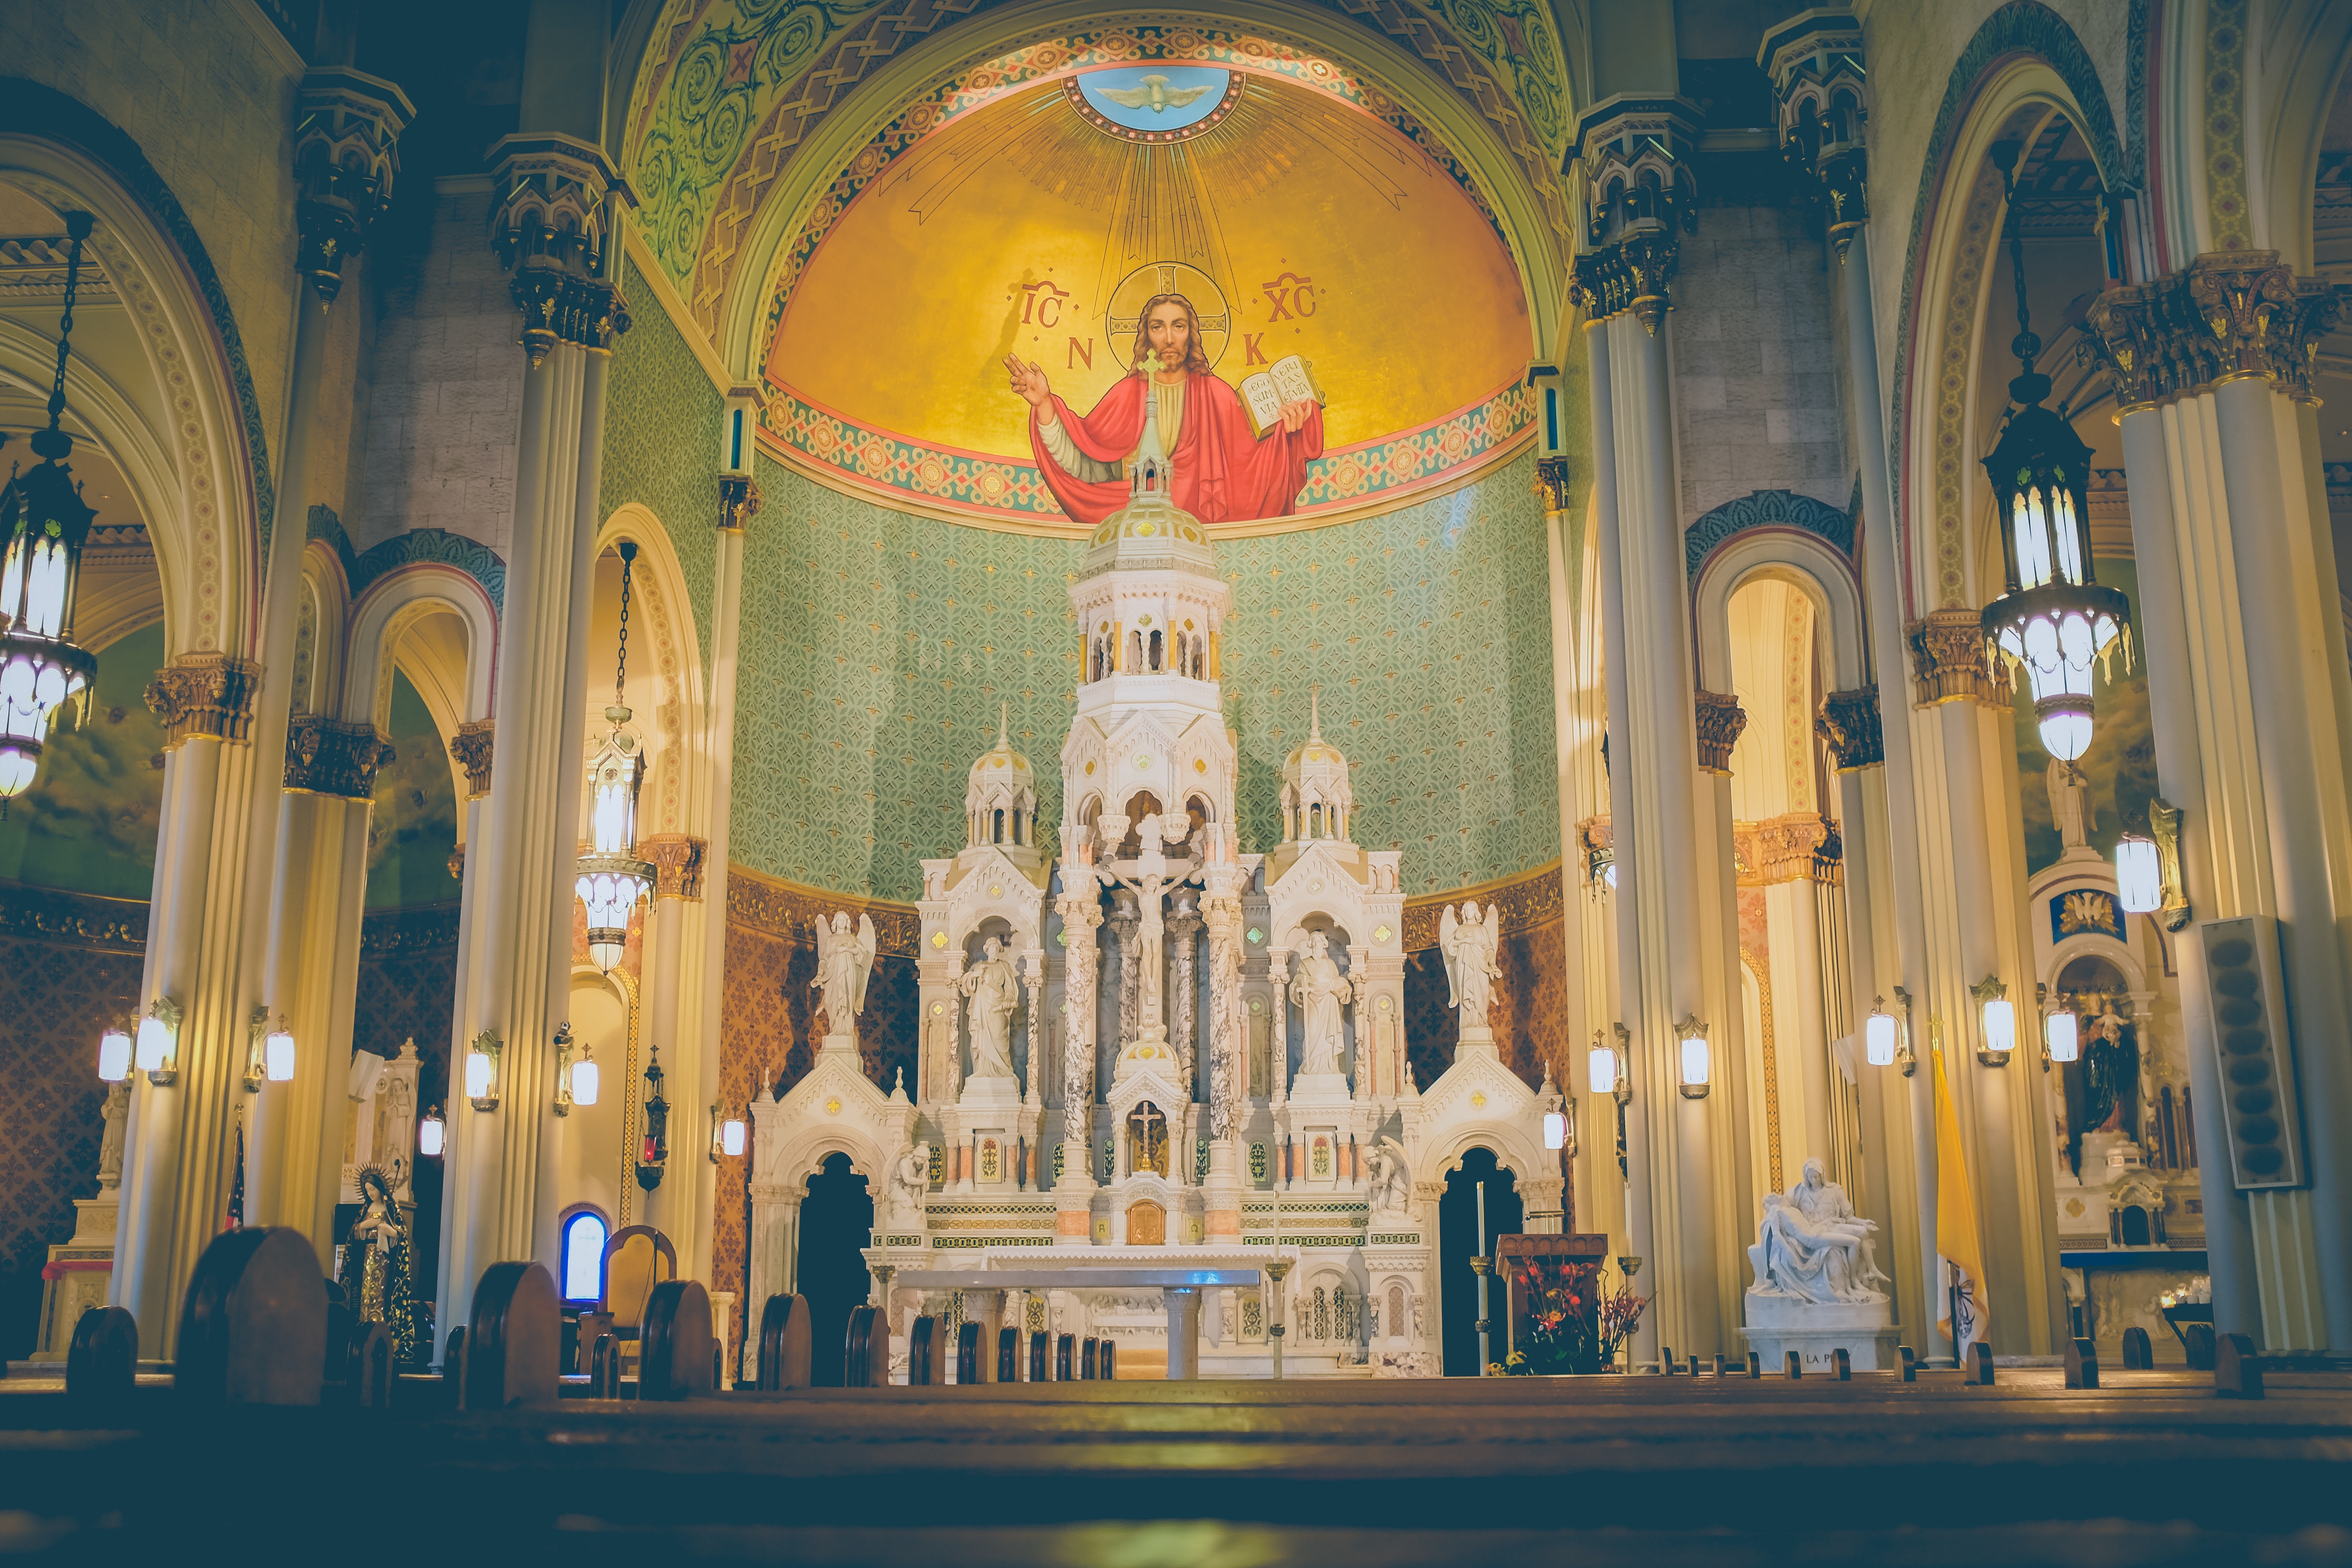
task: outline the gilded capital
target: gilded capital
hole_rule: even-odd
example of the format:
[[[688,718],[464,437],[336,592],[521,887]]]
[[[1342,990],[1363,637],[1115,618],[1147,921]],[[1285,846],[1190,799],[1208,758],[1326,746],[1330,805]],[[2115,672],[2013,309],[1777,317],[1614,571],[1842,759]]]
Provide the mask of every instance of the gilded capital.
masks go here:
[[[1843,844],[1835,823],[1817,813],[1795,813],[1753,824],[1754,873],[1763,885],[1808,880],[1825,885],[1837,885],[1842,879]]]
[[[719,509],[718,526],[721,531],[742,532],[751,518],[759,514],[763,499],[759,489],[749,476],[721,476],[719,481]]]
[[[478,798],[487,795],[491,786],[494,743],[494,720],[463,721],[450,744],[451,752],[467,772],[469,798]]]
[[[145,691],[146,703],[166,733],[166,751],[176,747],[188,739],[201,737],[227,742],[248,743],[253,709],[262,673],[259,664],[224,654],[183,656],[159,671]]]
[[[342,722],[310,714],[298,714],[289,719],[283,780],[285,790],[358,800],[372,798],[377,771],[395,759],[394,751],[371,725]]]
[[[2179,273],[2149,283],[2118,288],[2098,295],[2088,309],[2079,358],[2106,369],[2121,413],[2145,408],[2167,397],[2191,395],[2227,381],[2262,377],[2290,396],[2307,397],[2315,354],[2341,312],[2335,290],[2325,279],[2297,279],[2273,250],[2208,253]]]
[[[1843,262],[1853,237],[1867,220],[1867,156],[1862,134],[1866,98],[1862,26],[1853,15],[1832,9],[1807,10],[1768,31],[1759,49],[1758,63],[1771,81],[1777,105],[1777,126],[1783,156],[1799,173],[1811,176],[1817,196],[1827,207],[1829,235]]]
[[[1748,720],[1736,695],[1701,690],[1695,693],[1698,763],[1704,771],[1716,773],[1728,773],[1733,750]]]
[[[702,878],[707,846],[705,840],[678,833],[648,836],[639,840],[639,855],[656,868],[656,897],[700,901],[703,896]]]
[[[1885,758],[1882,721],[1877,687],[1874,685],[1827,694],[1815,721],[1815,731],[1833,752],[1837,772],[1851,772],[1883,764]]]
[[[1629,310],[1653,336],[1671,303],[1669,287],[1678,266],[1678,234],[1696,229],[1695,158],[1703,118],[1696,104],[1684,98],[1643,98],[1620,94],[1597,104],[1580,121],[1575,163],[1582,181],[1589,222],[1582,252],[1575,260],[1570,299],[1595,321]]]
[[[553,133],[508,135],[490,150],[499,196],[490,219],[491,239],[502,265],[513,271],[509,293],[523,320],[520,339],[535,368],[560,341],[604,353],[632,324],[618,289],[602,278],[607,246],[613,241],[611,204],[634,200],[601,148],[578,139]]]
[[[1984,636],[1979,612],[1965,608],[1944,608],[1911,624],[1906,632],[1914,660],[1917,704],[1927,706],[1957,700],[1975,700],[1997,705],[2004,701],[1990,664],[1990,645]]]
[[[1570,473],[1569,459],[1563,456],[1538,458],[1537,465],[1538,479],[1533,492],[1542,497],[1545,509],[1549,513],[1566,510],[1570,502]]]

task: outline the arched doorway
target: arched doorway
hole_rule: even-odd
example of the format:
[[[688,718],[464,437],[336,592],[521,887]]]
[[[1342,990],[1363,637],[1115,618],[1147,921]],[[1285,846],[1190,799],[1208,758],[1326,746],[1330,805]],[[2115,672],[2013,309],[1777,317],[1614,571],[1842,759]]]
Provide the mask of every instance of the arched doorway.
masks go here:
[[[797,1270],[798,1292],[808,1301],[812,1333],[812,1384],[835,1387],[843,1383],[846,1327],[851,1310],[868,1300],[871,1280],[861,1254],[871,1239],[874,1212],[866,1177],[855,1173],[849,1154],[835,1152],[826,1156],[820,1170],[807,1180],[808,1194],[801,1204]]]
[[[1466,1151],[1459,1168],[1448,1173],[1446,1191],[1440,1205],[1441,1306],[1444,1374],[1450,1376],[1479,1376],[1476,1277],[1468,1261],[1475,1255],[1491,1255],[1493,1237],[1520,1232],[1524,1226],[1523,1208],[1513,1171],[1500,1165],[1495,1151],[1481,1146]],[[1490,1347],[1492,1359],[1501,1361],[1500,1292],[1491,1292],[1497,1329]],[[1485,1186],[1486,1233],[1481,1237],[1478,1226],[1478,1188]]]

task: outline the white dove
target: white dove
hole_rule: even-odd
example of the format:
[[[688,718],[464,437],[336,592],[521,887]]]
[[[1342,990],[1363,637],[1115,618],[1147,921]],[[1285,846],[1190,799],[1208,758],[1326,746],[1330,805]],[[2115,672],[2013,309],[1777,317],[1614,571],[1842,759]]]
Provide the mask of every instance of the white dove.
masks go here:
[[[1171,108],[1182,109],[1211,89],[1212,84],[1171,89],[1168,77],[1152,73],[1142,78],[1139,86],[1131,89],[1100,88],[1096,89],[1106,99],[1129,109],[1148,108],[1156,114]]]

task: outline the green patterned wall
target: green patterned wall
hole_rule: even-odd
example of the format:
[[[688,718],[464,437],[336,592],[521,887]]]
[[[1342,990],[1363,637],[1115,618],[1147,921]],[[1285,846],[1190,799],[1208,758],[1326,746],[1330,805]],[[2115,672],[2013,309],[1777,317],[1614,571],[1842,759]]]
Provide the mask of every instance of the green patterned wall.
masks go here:
[[[763,458],[760,479],[768,507],[751,526],[746,552],[730,858],[757,871],[842,891],[910,901],[919,894],[919,860],[960,847],[967,768],[993,740],[999,702],[1011,703],[1013,741],[1038,765],[1041,819],[1057,823],[1062,802],[1055,762],[1073,709],[1076,637],[1066,587],[1080,554],[1076,544],[947,524],[877,506],[822,487]],[[1359,842],[1404,849],[1407,890],[1436,892],[1532,868],[1559,854],[1547,556],[1530,456],[1450,494],[1351,524],[1219,544],[1218,561],[1236,590],[1223,655],[1228,712],[1242,739],[1241,830],[1244,850],[1273,845],[1281,760],[1305,733],[1310,684],[1321,683],[1324,731],[1354,763]]]
[[[622,505],[635,501],[652,510],[668,533],[687,583],[703,669],[709,671],[718,442],[724,399],[635,267],[625,262],[622,289],[633,307],[633,324],[612,355],[600,488],[600,517],[608,518]]]

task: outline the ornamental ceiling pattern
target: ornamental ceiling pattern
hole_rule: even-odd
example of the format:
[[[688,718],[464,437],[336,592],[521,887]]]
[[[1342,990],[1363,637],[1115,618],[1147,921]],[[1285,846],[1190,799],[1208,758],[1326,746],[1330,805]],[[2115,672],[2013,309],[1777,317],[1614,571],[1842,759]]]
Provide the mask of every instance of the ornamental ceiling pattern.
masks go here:
[[[723,300],[740,282],[745,235],[770,186],[842,99],[902,48],[991,5],[992,0],[672,0],[652,36],[630,106],[626,161],[651,246],[706,331],[713,331]],[[1566,252],[1571,219],[1558,172],[1569,129],[1567,70],[1546,8],[1530,0],[1435,0],[1429,10],[1396,0],[1322,0],[1420,56],[1497,130],[1546,213],[1555,253]],[[1171,18],[1175,34],[1190,37],[1182,18]],[[1120,58],[1190,57],[1146,57],[1131,47]]]
[[[961,847],[967,770],[993,740],[999,703],[1009,704],[1013,744],[1035,759],[1056,756],[1072,714],[1078,639],[1066,589],[1080,553],[1072,542],[938,524],[829,489],[769,461],[759,477],[770,502],[746,550],[730,859],[770,878],[907,903],[919,898],[919,861]],[[1324,731],[1352,760],[1359,842],[1405,850],[1405,889],[1419,895],[1511,877],[1559,856],[1548,574],[1532,458],[1523,456],[1451,492],[1354,522],[1282,536],[1221,541],[1217,561],[1236,589],[1223,643],[1229,721],[1240,734],[1239,835],[1244,850],[1271,849],[1278,836],[1279,771],[1319,683]],[[1057,854],[1061,782],[1049,764],[1039,773],[1040,849]]]

